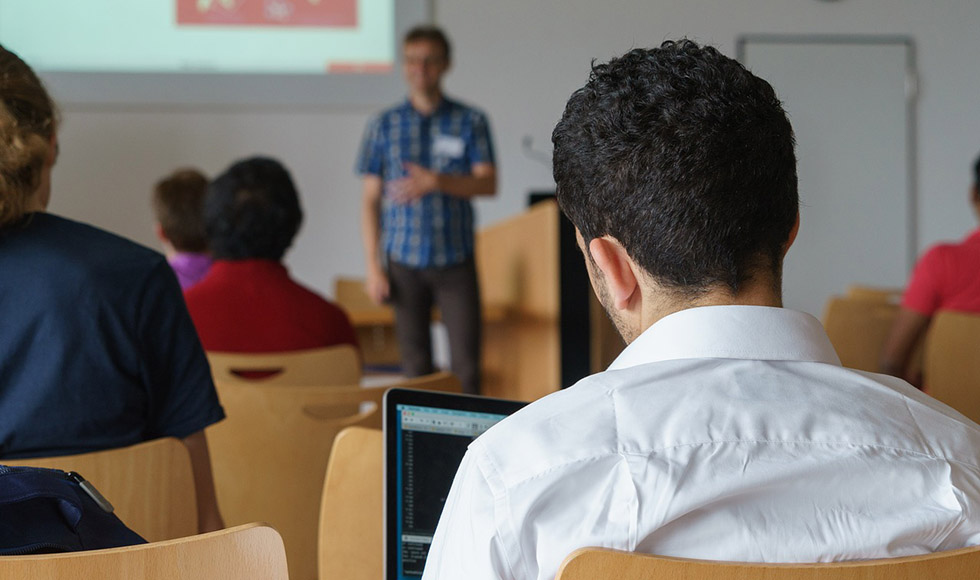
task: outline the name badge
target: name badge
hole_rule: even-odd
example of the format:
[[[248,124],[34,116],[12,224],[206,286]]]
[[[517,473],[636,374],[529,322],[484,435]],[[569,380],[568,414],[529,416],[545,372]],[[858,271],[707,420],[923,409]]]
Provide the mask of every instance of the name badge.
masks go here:
[[[463,156],[465,148],[465,144],[462,138],[450,135],[438,134],[433,142],[433,152],[434,156],[453,158],[458,158]]]

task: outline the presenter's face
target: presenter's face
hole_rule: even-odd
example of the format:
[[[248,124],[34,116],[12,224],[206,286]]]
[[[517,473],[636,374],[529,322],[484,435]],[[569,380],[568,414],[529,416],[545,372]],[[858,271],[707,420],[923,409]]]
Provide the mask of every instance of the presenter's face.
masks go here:
[[[403,70],[406,82],[411,92],[432,93],[440,90],[441,79],[448,69],[449,64],[440,46],[435,43],[425,40],[408,43],[404,46],[403,61]]]

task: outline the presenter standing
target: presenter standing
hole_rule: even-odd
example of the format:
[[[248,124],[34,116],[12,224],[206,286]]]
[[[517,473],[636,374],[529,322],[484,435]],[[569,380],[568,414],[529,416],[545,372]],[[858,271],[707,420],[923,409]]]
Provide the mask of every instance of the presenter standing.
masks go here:
[[[472,197],[495,195],[497,180],[488,120],[483,112],[444,96],[441,83],[452,62],[447,36],[435,26],[419,26],[407,32],[403,44],[403,71],[409,95],[404,102],[382,112],[368,126],[356,169],[362,178],[362,236],[367,262],[366,291],[375,302],[389,301],[395,309],[397,335],[404,373],[412,377],[433,372],[430,331],[431,306],[438,306],[449,335],[451,370],[460,377],[465,392],[479,393],[481,329],[480,297],[473,255],[474,246]]]

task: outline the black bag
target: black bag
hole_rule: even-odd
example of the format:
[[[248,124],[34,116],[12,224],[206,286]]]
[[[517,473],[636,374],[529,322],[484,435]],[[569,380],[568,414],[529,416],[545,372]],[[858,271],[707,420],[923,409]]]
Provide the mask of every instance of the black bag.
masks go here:
[[[99,549],[146,543],[144,539],[127,527],[112,513],[113,507],[90,483],[74,472],[32,467],[15,467],[0,465],[0,555],[33,554]]]

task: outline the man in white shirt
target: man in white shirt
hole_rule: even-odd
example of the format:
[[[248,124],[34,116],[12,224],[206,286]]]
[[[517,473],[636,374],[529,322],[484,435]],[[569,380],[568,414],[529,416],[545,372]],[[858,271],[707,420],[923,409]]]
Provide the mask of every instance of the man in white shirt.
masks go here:
[[[573,94],[554,133],[554,171],[561,207],[576,227],[595,291],[629,346],[609,369],[539,401],[495,426],[470,445],[449,495],[428,556],[424,580],[552,579],[564,557],[579,547],[599,546],[681,557],[744,561],[803,562],[902,556],[980,544],[980,427],[897,378],[842,368],[819,322],[809,315],[781,309],[781,263],[799,228],[796,164],[792,128],[771,86],[712,48],[681,40],[650,50],[637,49],[594,69],[586,86]]]

